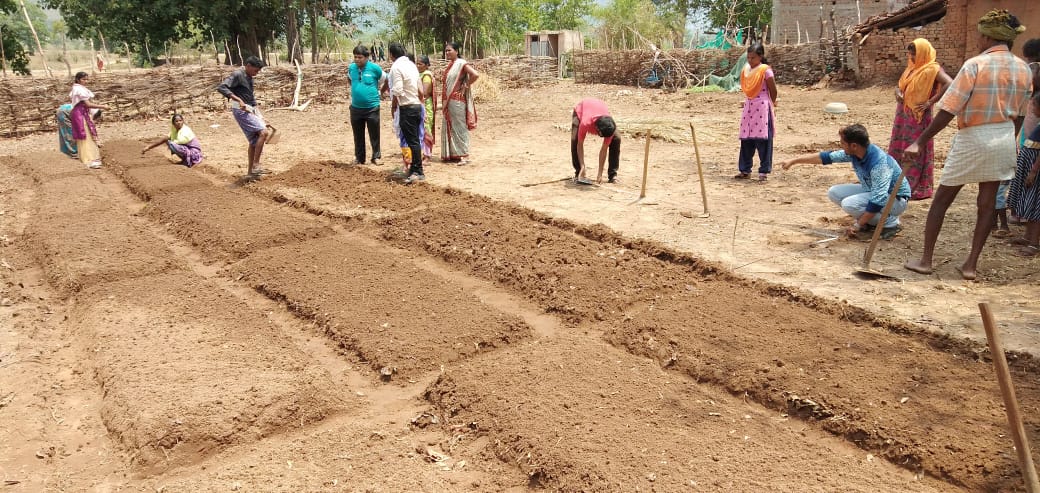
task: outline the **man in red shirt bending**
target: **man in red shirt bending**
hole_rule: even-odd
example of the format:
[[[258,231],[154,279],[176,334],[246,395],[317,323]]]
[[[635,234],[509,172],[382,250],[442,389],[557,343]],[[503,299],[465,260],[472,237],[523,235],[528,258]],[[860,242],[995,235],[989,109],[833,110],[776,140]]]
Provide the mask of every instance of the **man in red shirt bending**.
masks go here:
[[[571,148],[572,164],[575,170],[575,183],[589,185],[593,183],[585,176],[586,169],[584,158],[584,142],[586,136],[591,130],[604,139],[599,153],[598,162],[597,182],[601,184],[604,166],[609,154],[608,183],[614,183],[618,171],[620,155],[620,138],[616,133],[616,124],[612,118],[605,102],[595,98],[586,98],[576,105],[572,114],[571,141]]]

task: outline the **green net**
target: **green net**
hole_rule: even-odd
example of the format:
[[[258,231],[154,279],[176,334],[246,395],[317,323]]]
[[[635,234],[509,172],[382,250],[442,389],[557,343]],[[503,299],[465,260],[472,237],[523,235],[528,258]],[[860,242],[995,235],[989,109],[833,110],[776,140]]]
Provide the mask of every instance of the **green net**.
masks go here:
[[[726,33],[723,29],[716,34],[715,38],[696,47],[699,49],[718,49],[727,50],[733,46],[726,38]],[[738,45],[743,45],[743,31],[738,31],[735,40]]]
[[[740,90],[740,73],[747,61],[747,55],[744,51],[737,60],[723,76],[709,75],[706,80],[707,84],[711,86],[717,86],[726,92],[734,92]],[[719,66],[715,72],[721,71],[726,69],[728,64],[727,60],[722,59]]]

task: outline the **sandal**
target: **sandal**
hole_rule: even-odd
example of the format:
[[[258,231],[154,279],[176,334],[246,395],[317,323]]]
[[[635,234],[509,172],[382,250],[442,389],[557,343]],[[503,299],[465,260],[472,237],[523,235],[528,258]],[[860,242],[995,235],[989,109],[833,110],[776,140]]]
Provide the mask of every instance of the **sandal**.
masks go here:
[[[759,173],[758,178],[759,181],[762,182],[766,182],[768,179],[768,174],[764,173]]]
[[[1027,238],[1023,237],[1019,237],[1012,239],[1008,242],[1010,245],[1021,246],[1030,246],[1031,244]]]
[[[740,174],[734,176],[733,178],[739,180],[746,180],[750,178],[750,173],[738,173]]]
[[[1040,254],[1040,245],[1027,245],[1018,249],[1011,254],[1018,257],[1027,258],[1033,258]]]
[[[1000,239],[1007,238],[1012,236],[1012,232],[1007,229],[997,229],[990,234],[994,237]]]

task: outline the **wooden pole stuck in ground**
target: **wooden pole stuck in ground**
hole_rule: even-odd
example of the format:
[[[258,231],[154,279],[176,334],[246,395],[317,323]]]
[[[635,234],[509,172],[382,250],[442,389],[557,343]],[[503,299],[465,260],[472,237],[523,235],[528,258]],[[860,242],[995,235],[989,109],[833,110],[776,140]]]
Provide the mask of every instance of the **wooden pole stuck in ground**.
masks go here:
[[[648,161],[650,148],[651,138],[651,130],[648,128],[646,132],[646,140],[644,156],[644,163],[642,181],[641,190],[639,198],[641,199],[646,197],[646,191],[648,172]]]
[[[704,179],[698,143],[696,136],[695,128],[692,122],[690,124],[692,140],[694,146],[698,176],[699,180],[703,206],[703,213],[699,216],[706,219],[709,215],[708,201],[706,193],[706,187]]]
[[[1028,493],[1040,493],[1040,483],[1035,466],[1032,459],[1028,440],[1026,436],[1007,362],[995,325],[994,318],[987,303],[979,303],[980,310],[999,385],[1005,406],[1013,441],[1020,464]]]

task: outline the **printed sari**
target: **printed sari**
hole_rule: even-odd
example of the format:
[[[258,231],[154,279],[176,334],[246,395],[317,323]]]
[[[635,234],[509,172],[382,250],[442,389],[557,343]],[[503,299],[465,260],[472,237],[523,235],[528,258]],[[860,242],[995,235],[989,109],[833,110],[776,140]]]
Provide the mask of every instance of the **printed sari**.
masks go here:
[[[464,69],[467,62],[459,57],[448,66],[442,88],[442,101],[444,108],[444,119],[442,125],[442,140],[441,159],[449,161],[459,161],[469,156],[469,131],[476,128],[477,119],[472,92],[468,86],[463,90],[459,90],[467,81]]]
[[[76,142],[73,136],[72,121],[71,113],[73,108],[73,104],[67,103],[60,106],[56,114],[56,120],[58,127],[59,150],[65,154],[72,158],[78,158]]]
[[[90,110],[86,103],[95,96],[91,91],[81,84],[74,84],[70,94],[71,103],[73,107],[70,113],[72,134],[75,141],[79,158],[82,163],[89,166],[100,166],[101,158],[97,142],[98,138],[97,131],[90,114]]]

